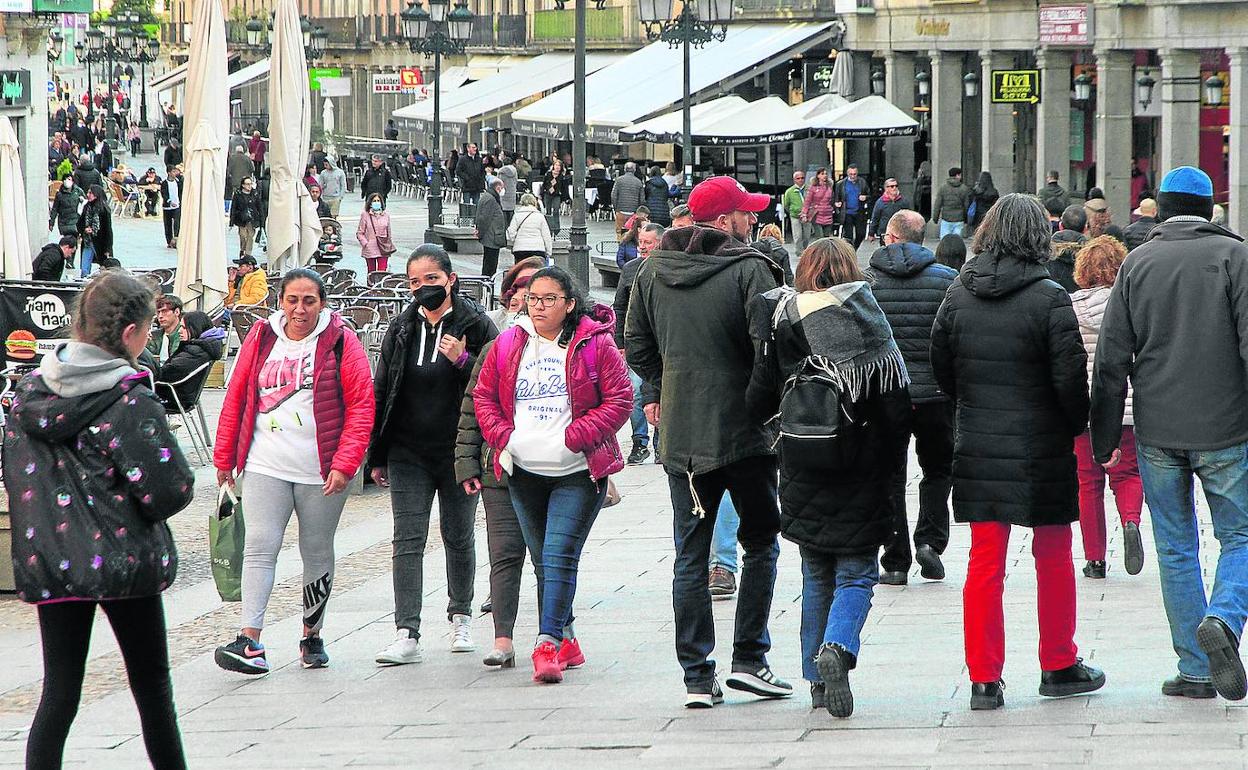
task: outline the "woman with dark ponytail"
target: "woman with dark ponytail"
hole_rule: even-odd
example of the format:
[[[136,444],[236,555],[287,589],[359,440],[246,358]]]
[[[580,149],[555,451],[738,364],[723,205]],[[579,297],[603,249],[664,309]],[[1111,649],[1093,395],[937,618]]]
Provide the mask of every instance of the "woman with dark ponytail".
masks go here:
[[[535,681],[554,683],[562,681],[564,669],[581,666],[586,661],[572,627],[572,611],[580,553],[606,496],[608,476],[623,469],[623,459],[615,435],[627,420],[632,406],[632,389],[624,362],[613,341],[614,313],[608,305],[591,304],[566,271],[554,266],[535,273],[526,299],[527,313],[497,339],[487,353],[472,397],[485,442],[496,452],[493,471],[497,479],[507,475],[511,497],[533,562],[542,566],[542,593],[539,636],[532,655]]]

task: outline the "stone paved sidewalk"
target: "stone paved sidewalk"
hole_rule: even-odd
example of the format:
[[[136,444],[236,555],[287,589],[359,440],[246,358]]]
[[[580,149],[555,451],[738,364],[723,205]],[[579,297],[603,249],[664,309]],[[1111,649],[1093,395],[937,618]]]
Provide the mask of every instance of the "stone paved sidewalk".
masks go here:
[[[208,583],[169,596],[176,655],[175,686],[184,737],[193,767],[319,768],[424,766],[505,767],[665,767],[697,763],[719,767],[1067,765],[1245,767],[1248,707],[1219,700],[1192,702],[1163,698],[1158,686],[1174,669],[1150,547],[1144,574],[1131,578],[1122,571],[1119,534],[1114,527],[1108,581],[1079,580],[1079,642],[1082,656],[1108,671],[1109,685],[1099,694],[1054,701],[1037,696],[1035,585],[1028,532],[1015,529],[1006,590],[1008,641],[1006,710],[972,713],[962,656],[960,587],[965,576],[969,530],[955,525],[946,581],[877,588],[859,667],[852,675],[857,712],[844,722],[811,710],[799,666],[800,573],[795,547],[784,543],[772,615],[773,667],[799,689],[788,701],[764,702],[729,691],[727,703],[708,712],[685,711],[680,673],[672,651],[670,510],[665,476],[655,465],[628,469],[617,478],[625,501],[600,515],[585,551],[578,591],[577,626],[589,663],[556,687],[532,684],[526,660],[512,670],[490,671],[479,662],[492,636],[488,614],[473,621],[478,653],[452,655],[440,611],[446,594],[441,550],[432,550],[426,563],[425,663],[380,670],[371,657],[392,635],[392,590],[385,558],[389,518],[384,499],[356,498],[374,514],[339,534],[339,584],[325,625],[331,668],[306,672],[297,665],[298,605],[279,597],[294,587],[283,582],[274,607],[288,615],[265,630],[273,673],[253,680],[219,671],[211,661],[211,645],[234,634],[234,611],[222,611]],[[143,747],[130,694],[120,688],[83,707],[72,732],[67,757],[69,766],[143,767]],[[0,764],[19,765],[30,711],[0,713]],[[727,668],[733,600],[715,602],[721,667]],[[526,581],[517,636],[521,647],[536,633],[531,585]],[[105,624],[90,671],[97,673],[117,657]],[[488,586],[483,532],[479,531],[478,602]],[[1207,565],[1217,546],[1206,522],[1203,535]],[[278,582],[289,579],[297,565],[285,553]],[[187,632],[201,645],[178,646]],[[33,630],[24,632],[30,646],[38,643]]]

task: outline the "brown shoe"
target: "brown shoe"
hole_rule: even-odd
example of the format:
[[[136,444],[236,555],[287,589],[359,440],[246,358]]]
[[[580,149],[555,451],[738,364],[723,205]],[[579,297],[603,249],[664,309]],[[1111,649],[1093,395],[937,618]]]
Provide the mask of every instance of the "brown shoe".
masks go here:
[[[717,597],[725,597],[732,596],[736,591],[736,581],[735,574],[720,566],[716,566],[711,569],[709,577],[709,590],[711,595]]]

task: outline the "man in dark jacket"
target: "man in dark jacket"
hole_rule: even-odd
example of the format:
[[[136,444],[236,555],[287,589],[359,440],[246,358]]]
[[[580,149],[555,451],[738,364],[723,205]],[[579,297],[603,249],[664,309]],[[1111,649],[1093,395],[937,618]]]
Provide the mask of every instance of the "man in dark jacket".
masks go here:
[[[72,177],[77,187],[85,193],[94,185],[103,185],[103,178],[93,162],[88,158],[84,157],[79,163],[78,167]]]
[[[501,207],[501,197],[506,187],[501,179],[496,179],[492,187],[479,200],[474,223],[477,236],[483,249],[482,274],[486,276],[493,276],[497,270],[500,249],[507,245],[506,232],[507,228],[505,215]]]
[[[644,184],[637,175],[637,164],[629,160],[624,166],[624,171],[614,182],[611,193],[612,203],[615,213],[617,239],[621,239],[626,231],[625,224],[643,203],[645,199]]]
[[[932,203],[932,219],[939,223],[939,237],[943,238],[950,233],[963,234],[971,192],[962,180],[962,168],[954,166],[949,169],[947,182],[937,192]]]
[[[662,225],[647,223],[641,227],[638,233],[638,258],[627,262],[622,269],[613,304],[615,316],[615,340],[618,348],[622,351],[626,350],[625,327],[633,285],[643,261],[657,248],[665,231]],[[650,429],[643,409],[647,402],[656,400],[638,374],[630,368],[629,374],[633,389],[634,407],[630,416],[633,442],[626,464],[635,465],[643,463],[650,455]]]
[[[893,215],[885,232],[886,245],[872,254],[869,274],[874,295],[888,319],[910,376],[911,418],[907,438],[898,458],[899,470],[892,480],[891,501],[896,532],[881,556],[881,584],[905,585],[912,562],[906,507],[907,460],[910,434],[915,437],[917,457],[923,474],[919,487],[919,514],[914,536],[914,556],[920,564],[922,577],[933,580],[942,580],[946,572],[940,558],[949,542],[949,496],[952,486],[954,404],[934,380],[930,357],[931,330],[941,303],[958,272],[937,262],[934,253],[921,245],[927,223],[916,211],[902,210]]]
[[[868,218],[867,203],[867,186],[865,181],[859,177],[857,165],[851,164],[846,168],[846,175],[835,184],[833,197],[838,217],[843,225],[843,237],[857,249],[865,237]]]
[[[739,540],[745,552],[737,602],[732,670],[727,686],[771,698],[792,695],[792,686],[774,676],[765,658],[770,646],[767,625],[774,587],[778,546],[777,466],[769,431],[752,418],[744,400],[756,355],[748,333],[745,309],[750,299],[781,284],[780,268],[746,243],[758,213],[771,205],[766,194],[750,194],[733,178],[721,176],[705,180],[692,190],[688,203],[697,226],[668,230],[658,249],[638,267],[625,327],[628,365],[659,394],[659,401],[644,407],[650,423],[659,425],[661,461],[667,471],[674,512],[675,551],[673,592],[677,657],[684,671],[688,707],[706,708],[723,699],[709,656],[714,646],[714,623],[708,584],[710,551],[717,510],[725,491],[730,492],[740,514]]]
[[[1062,214],[1058,232],[1054,233],[1051,239],[1051,257],[1046,264],[1050,277],[1070,293],[1076,292],[1080,288],[1074,280],[1075,255],[1088,239],[1086,234],[1087,216],[1083,206],[1075,204],[1066,208]]]
[[[175,248],[180,230],[181,201],[184,182],[180,167],[172,165],[167,167],[167,176],[160,184],[162,203],[162,214],[167,248]]]
[[[463,201],[473,205],[477,205],[482,194],[485,190],[485,170],[483,160],[479,154],[477,144],[470,143],[465,154],[460,157],[455,170],[455,175],[458,179],[462,193]]]
[[[884,193],[876,201],[872,209],[870,220],[870,230],[876,238],[880,239],[882,245],[887,245],[885,241],[889,223],[892,217],[900,211],[912,209],[910,202],[901,194],[898,181],[894,178],[890,178],[885,181]]]
[[[1060,217],[1071,202],[1069,194],[1059,183],[1060,176],[1058,170],[1050,170],[1046,176],[1046,184],[1038,193],[1038,197],[1052,219]]]
[[[177,138],[170,138],[168,146],[165,148],[162,159],[166,167],[179,165],[183,163],[183,152],[181,148],[180,143]]]
[[[46,244],[32,262],[32,280],[58,282],[62,281],[64,269],[75,253],[78,241],[75,235],[65,235],[60,238],[59,242]]]
[[[381,156],[373,153],[370,166],[365,172],[361,181],[361,197],[366,200],[371,194],[379,194],[382,198],[383,208],[392,188],[393,180],[389,170],[385,165]]]
[[[1161,222],[1123,263],[1109,299],[1097,345],[1091,404],[1091,435],[1095,460],[1110,468],[1118,462],[1128,379],[1133,389],[1133,411],[1138,460],[1156,540],[1162,593],[1174,648],[1178,654],[1178,675],[1162,684],[1163,694],[1182,697],[1243,699],[1248,691],[1239,651],[1248,603],[1248,574],[1243,547],[1248,541],[1248,486],[1245,482],[1245,457],[1248,452],[1248,411],[1243,396],[1248,387],[1248,247],[1242,238],[1210,222],[1214,206],[1211,178],[1197,168],[1181,167],[1166,174],[1157,197]],[[1210,598],[1206,601],[1198,545],[1200,540],[1192,488],[1194,476],[1198,477],[1208,499],[1214,532],[1221,546]]]
[[[1154,227],[1158,224],[1157,211],[1157,202],[1151,198],[1141,199],[1138,209],[1140,215],[1138,219],[1127,226],[1123,232],[1128,252],[1132,251],[1146,241]]]

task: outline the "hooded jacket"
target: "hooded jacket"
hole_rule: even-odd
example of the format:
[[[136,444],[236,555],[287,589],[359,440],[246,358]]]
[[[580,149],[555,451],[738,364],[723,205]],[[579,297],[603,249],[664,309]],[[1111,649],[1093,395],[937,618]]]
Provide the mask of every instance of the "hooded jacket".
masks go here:
[[[1092,393],[1092,438],[1096,461],[1106,462],[1120,441],[1128,379],[1133,387],[1133,419],[1137,442],[1148,446],[1191,451],[1219,450],[1248,440],[1248,414],[1243,397],[1248,388],[1248,247],[1242,238],[1221,227],[1194,217],[1173,217],[1155,227],[1146,242],[1127,256],[1115,281],[1098,338]]]
[[[1086,356],[1069,295],[1049,278],[1045,265],[990,252],[980,252],[954,282],[938,312],[932,336],[931,359],[937,383],[956,401],[953,507],[958,522],[995,521],[1030,527],[1073,523],[1078,517],[1078,492],[1074,440],[1087,426],[1088,402]]]
[[[965,222],[971,195],[970,189],[959,178],[949,178],[939,189],[935,195],[932,205],[932,221],[944,221],[956,223]]]
[[[89,160],[84,160],[73,174],[73,179],[76,187],[84,193],[93,185],[102,185],[104,184],[102,175],[93,162]]]
[[[107,202],[104,198],[97,198],[93,201],[88,201],[82,211],[77,224],[78,233],[83,240],[90,242],[95,250],[95,264],[102,264],[105,258],[111,255],[113,250],[113,231],[111,211]],[[89,234],[84,232],[88,226],[93,226],[96,232]]]
[[[753,248],[766,255],[781,268],[783,275],[783,283],[787,286],[793,286],[795,281],[789,252],[782,242],[772,237],[766,237],[750,244]]]
[[[1052,236],[1051,243],[1052,254],[1049,261],[1045,263],[1050,277],[1070,293],[1078,291],[1079,287],[1074,278],[1075,257],[1077,253],[1088,240],[1087,236],[1076,231],[1066,230],[1060,230]]]
[[[644,184],[645,204],[650,211],[650,221],[665,227],[670,227],[671,223],[669,186],[662,176],[653,176],[648,178]]]
[[[909,390],[911,401],[917,404],[948,401],[948,396],[942,392],[933,375],[930,357],[932,327],[941,304],[950,286],[957,276],[957,271],[937,263],[933,252],[917,243],[900,242],[876,250],[870,260],[869,278],[873,293],[893,329],[894,337],[903,357],[911,380]]]
[[[614,315],[610,307],[598,303],[581,319],[568,345],[566,380],[573,420],[565,432],[565,446],[571,452],[585,454],[592,480],[599,481],[623,469],[624,465],[616,434],[627,421],[632,408],[632,388],[623,359],[613,341]],[[472,393],[476,414],[484,440],[494,450],[493,471],[497,481],[504,477],[497,454],[508,447],[514,428],[516,382],[522,357],[531,335],[527,317],[504,332],[485,353],[477,384]]]
[[[1092,288],[1078,290],[1071,295],[1071,300],[1079,325],[1080,332],[1088,359],[1087,366],[1090,383],[1092,380],[1097,343],[1105,312],[1112,290],[1111,286],[1099,286]],[[1123,423],[1128,426],[1133,424],[1131,390],[1128,384]]]
[[[507,245],[507,224],[504,212],[501,206],[500,198],[492,189],[486,191],[480,196],[475,219],[475,224],[482,247],[500,249]]]
[[[13,528],[12,555],[19,598],[28,603],[69,599],[98,600],[154,596],[174,581],[178,562],[173,538],[164,520],[186,506],[193,497],[194,476],[167,426],[163,409],[147,387],[147,374],[140,374],[127,362],[93,345],[68,341],[45,356],[39,369],[19,382],[5,441],[4,476]]]
[[[374,418],[373,392],[367,355],[355,334],[347,331],[340,317],[332,313],[328,325],[317,337],[313,378],[314,412],[319,463],[322,477],[327,479],[331,470],[337,470],[352,478],[363,463]],[[214,455],[214,466],[221,471],[235,472],[245,469],[259,409],[259,373],[278,339],[274,326],[284,323],[284,314],[278,311],[266,322],[253,325],[238,354],[219,420]]]
[[[182,407],[188,409],[197,403],[209,372],[207,368],[202,371],[200,376],[175,388],[164,384],[181,381],[201,366],[220,360],[223,354],[226,332],[224,328],[214,327],[207,330],[198,338],[181,342],[156,374],[158,381],[156,391],[161,400],[171,406],[175,403],[169,393],[174,390]]]
[[[58,241],[44,245],[32,262],[32,273],[31,280],[41,281],[61,282],[65,268],[66,258]]]
[[[439,323],[440,329],[430,329],[418,311],[419,305],[413,301],[390,325],[382,342],[381,354],[373,374],[377,414],[372,441],[370,465],[385,466],[396,442],[415,454],[429,454],[436,458],[453,454],[462,399],[477,358],[486,344],[497,336],[497,330],[483,308],[470,297],[453,292],[451,312]],[[423,399],[413,398],[412,390],[404,387],[410,358],[423,353],[433,359],[427,363],[447,375],[438,384],[438,392]],[[467,358],[459,368],[436,352],[436,347],[421,346],[422,334],[430,341],[441,334],[465,338]],[[418,429],[419,435],[408,435]]]
[[[77,224],[79,217],[79,207],[84,202],[85,193],[76,183],[70,187],[60,186],[52,202],[50,219],[60,234],[77,234]]]
[[[756,352],[747,331],[746,306],[752,298],[783,283],[782,270],[767,257],[721,230],[696,226],[667,230],[659,247],[640,266],[633,286],[625,328],[626,352],[629,366],[658,393],[662,409],[658,444],[663,464],[672,472],[703,474],[747,458],[773,454],[771,432],[747,413],[746,394]]]

